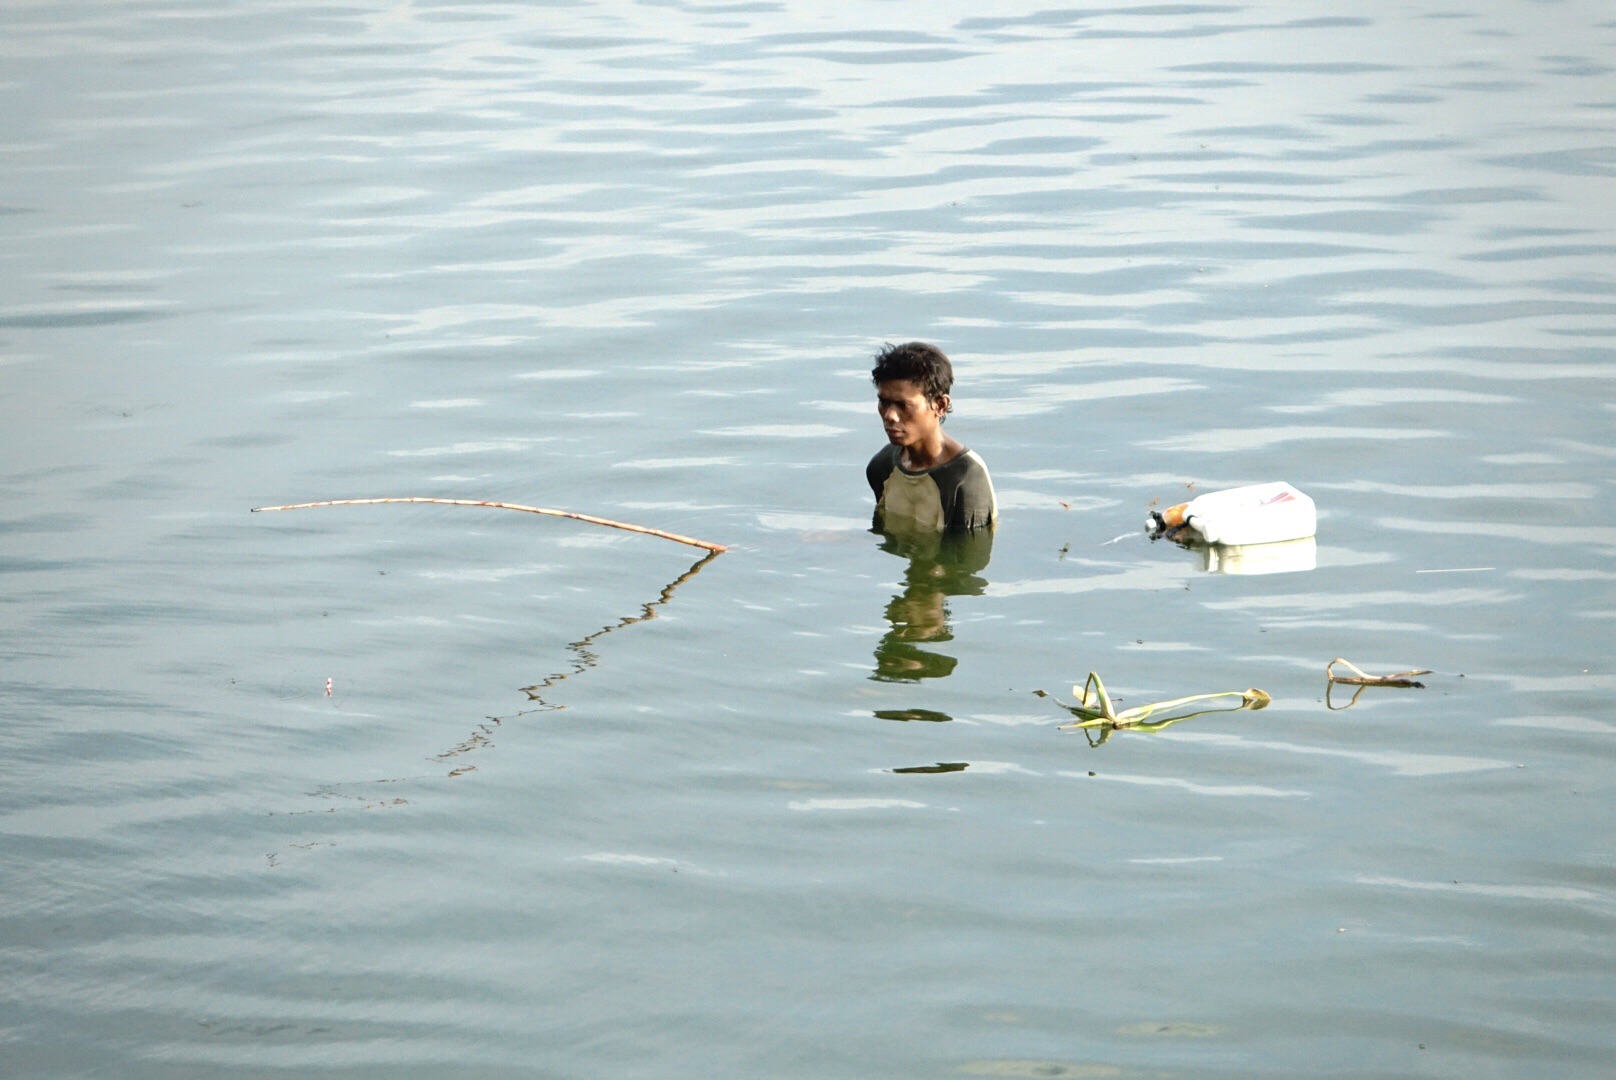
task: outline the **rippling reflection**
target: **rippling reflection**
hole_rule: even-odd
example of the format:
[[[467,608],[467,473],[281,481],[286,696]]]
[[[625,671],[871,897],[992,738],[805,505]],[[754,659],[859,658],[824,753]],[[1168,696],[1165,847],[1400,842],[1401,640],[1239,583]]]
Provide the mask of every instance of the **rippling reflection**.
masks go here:
[[[991,529],[962,534],[906,533],[890,531],[883,534],[882,551],[908,560],[903,591],[891,599],[884,614],[891,628],[875,649],[876,666],[872,678],[880,681],[917,683],[926,679],[941,679],[953,674],[958,662],[956,657],[925,647],[953,640],[947,599],[954,596],[983,596],[989,583],[981,575],[991,560],[993,537]],[[931,719],[931,716],[905,716],[901,719]]]
[[[525,711],[545,711],[566,707],[547,702],[541,693],[559,682],[596,666],[600,659],[590,646],[612,632],[628,626],[656,619],[658,615],[657,609],[671,601],[676,590],[696,575],[719,555],[718,551],[710,551],[662,588],[656,597],[642,605],[638,614],[625,617],[567,645],[572,657],[569,670],[553,673],[536,683],[521,688],[531,701],[538,703],[538,709]],[[502,718],[492,718],[496,724]]]
[[[1239,545],[1201,544],[1192,546],[1204,572],[1231,575],[1253,576],[1311,571],[1317,567],[1316,538],[1310,537],[1267,544]]]

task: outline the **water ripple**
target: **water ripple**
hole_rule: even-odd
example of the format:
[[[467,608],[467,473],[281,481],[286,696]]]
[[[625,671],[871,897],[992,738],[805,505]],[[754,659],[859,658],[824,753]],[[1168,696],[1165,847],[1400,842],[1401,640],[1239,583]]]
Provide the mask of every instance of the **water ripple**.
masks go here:
[[[0,1056],[29,1075],[502,1074],[1135,1076],[1194,1071],[1174,1035],[1206,1039],[1227,1074],[1319,1075],[1430,1059],[1452,1074],[1603,1076],[1611,1059],[1606,818],[1613,450],[1612,21],[1597,3],[1302,12],[1273,2],[975,6],[749,2],[84,4],[12,3],[0,39],[0,261],[0,494],[5,495],[0,702],[8,886],[0,900]],[[957,362],[950,431],[990,461],[1004,511],[990,563],[971,571],[881,548],[861,467],[880,442],[867,373],[880,340],[936,339]],[[1316,495],[1322,514],[1318,569],[1292,577],[1203,576],[1190,555],[1138,536],[1146,504],[1283,474]],[[332,516],[267,525],[248,505],[452,484],[470,497],[663,515],[735,549],[696,572],[671,545],[534,529],[524,517]],[[1271,685],[1276,711],[1085,746],[1027,695],[1095,666],[1119,687]],[[1339,653],[1444,669],[1425,692],[1367,691],[1348,714],[1325,711],[1322,662]],[[1171,954],[1175,978],[1137,997],[1108,976]],[[952,673],[912,684],[869,676],[928,653]],[[1258,912],[1262,942],[1231,980],[1228,944]],[[1410,924],[1368,933],[1326,911],[1357,906]],[[1383,1009],[1307,1010],[1287,1002],[1354,999],[1372,981]],[[1102,997],[1119,1020],[1059,1004]]]

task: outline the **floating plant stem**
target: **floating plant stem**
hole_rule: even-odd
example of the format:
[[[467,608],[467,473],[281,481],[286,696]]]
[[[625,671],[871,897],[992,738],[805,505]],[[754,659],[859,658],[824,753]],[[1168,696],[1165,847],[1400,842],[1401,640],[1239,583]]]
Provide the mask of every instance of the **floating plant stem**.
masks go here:
[[[1252,688],[1246,690],[1193,695],[1134,707],[1117,712],[1097,672],[1091,672],[1084,684],[1072,688],[1077,704],[1068,704],[1057,700],[1057,704],[1078,718],[1077,722],[1060,726],[1062,730],[1081,729],[1087,731],[1098,729],[1101,733],[1100,742],[1104,742],[1113,730],[1130,729],[1148,732],[1154,732],[1188,719],[1210,713],[1265,708],[1272,698],[1263,690]],[[1150,717],[1187,705],[1231,698],[1240,699],[1232,708],[1204,709],[1151,722]],[[1040,696],[1050,696],[1041,691]]]

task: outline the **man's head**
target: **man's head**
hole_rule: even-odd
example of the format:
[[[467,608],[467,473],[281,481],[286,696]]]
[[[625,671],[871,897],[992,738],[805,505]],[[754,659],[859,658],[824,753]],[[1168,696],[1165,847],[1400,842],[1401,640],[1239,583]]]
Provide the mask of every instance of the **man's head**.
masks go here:
[[[914,382],[929,401],[942,403],[944,413],[948,411],[948,401],[953,379],[951,363],[945,354],[935,346],[920,342],[911,342],[899,345],[886,345],[877,353],[871,379],[878,386],[883,383],[900,380]]]
[[[871,374],[878,391],[878,409],[889,440],[896,445],[909,446],[930,437],[951,409],[950,391],[953,379],[952,367],[946,355],[934,346],[918,341],[899,345],[887,345],[877,354]]]

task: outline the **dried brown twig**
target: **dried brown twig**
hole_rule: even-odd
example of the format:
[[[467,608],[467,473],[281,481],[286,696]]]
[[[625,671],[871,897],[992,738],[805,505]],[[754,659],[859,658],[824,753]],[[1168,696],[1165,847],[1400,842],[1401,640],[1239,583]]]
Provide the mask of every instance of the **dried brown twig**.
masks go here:
[[[391,503],[420,503],[498,508],[571,519],[654,536],[705,549],[715,553],[726,551],[727,547],[682,535],[580,513],[501,502],[420,497],[392,497],[320,501],[288,505],[251,508],[253,513],[329,506],[364,505]]]
[[[1428,674],[1432,673],[1430,669],[1414,669],[1383,676],[1369,675],[1347,660],[1339,657],[1332,660],[1327,667],[1326,673],[1330,683],[1364,686],[1383,686],[1409,688],[1424,688],[1424,684],[1414,680],[1413,676]],[[1355,676],[1337,676],[1333,670],[1336,664],[1340,664],[1354,672]]]

